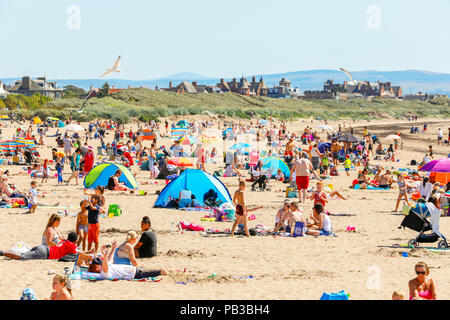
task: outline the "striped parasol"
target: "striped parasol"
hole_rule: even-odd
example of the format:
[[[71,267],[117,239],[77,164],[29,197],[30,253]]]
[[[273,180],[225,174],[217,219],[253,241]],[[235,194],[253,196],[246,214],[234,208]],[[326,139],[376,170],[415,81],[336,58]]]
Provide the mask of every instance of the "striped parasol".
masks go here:
[[[174,157],[176,158],[172,158],[167,161],[167,164],[178,166],[185,166],[183,167],[193,166],[193,162],[189,159],[184,157]]]
[[[33,154],[37,154],[37,150],[36,145],[35,145],[33,140],[21,139],[17,139],[13,140],[8,140],[1,142],[0,143],[0,151],[5,152],[13,153],[16,149],[25,148],[29,148],[30,150]]]
[[[177,141],[179,141],[181,145],[192,145],[196,143],[197,141],[197,139],[196,138],[191,136],[186,136],[186,135],[182,137]]]
[[[171,139],[177,140],[186,135],[187,135],[189,129],[188,128],[184,128],[176,127],[171,129]]]

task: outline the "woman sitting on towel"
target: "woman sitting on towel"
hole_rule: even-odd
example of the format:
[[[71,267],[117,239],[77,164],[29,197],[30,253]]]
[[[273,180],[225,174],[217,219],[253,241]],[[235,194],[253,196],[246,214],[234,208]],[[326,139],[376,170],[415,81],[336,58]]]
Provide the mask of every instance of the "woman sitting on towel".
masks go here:
[[[59,242],[64,240],[60,233],[58,229],[59,224],[60,226],[61,217],[57,214],[52,214],[49,219],[45,230],[42,237],[42,245],[45,245],[49,247],[56,246]]]
[[[116,264],[133,265],[137,267],[140,266],[136,259],[135,254],[134,248],[138,241],[137,234],[135,231],[128,231],[126,241],[119,246],[114,252],[113,263]]]
[[[415,270],[417,277],[409,281],[408,285],[410,294],[410,300],[436,300],[436,287],[433,279],[427,277],[429,274],[429,267],[424,262],[420,262],[415,265]]]

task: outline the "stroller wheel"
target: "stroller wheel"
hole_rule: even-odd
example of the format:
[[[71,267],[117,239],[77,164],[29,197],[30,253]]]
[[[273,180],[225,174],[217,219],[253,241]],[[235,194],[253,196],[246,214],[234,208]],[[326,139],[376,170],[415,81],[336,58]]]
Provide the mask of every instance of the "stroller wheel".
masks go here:
[[[442,249],[444,248],[448,248],[449,246],[446,240],[440,240],[438,243],[438,248]]]
[[[417,243],[416,239],[410,239],[412,240],[408,241],[408,246],[417,247],[418,243]]]

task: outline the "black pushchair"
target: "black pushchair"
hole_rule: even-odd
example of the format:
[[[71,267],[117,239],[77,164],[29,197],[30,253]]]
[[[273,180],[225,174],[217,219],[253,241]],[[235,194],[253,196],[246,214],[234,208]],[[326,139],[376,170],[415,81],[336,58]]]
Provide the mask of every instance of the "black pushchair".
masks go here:
[[[439,240],[441,237],[433,231],[432,233],[426,234],[425,232],[433,230],[430,222],[426,218],[430,216],[429,212],[424,203],[418,203],[414,208],[410,209],[409,213],[403,220],[399,228],[407,228],[419,232],[416,238],[412,239],[408,241],[408,246],[418,247],[420,243],[433,243],[438,241],[438,248],[448,248],[449,246],[445,237],[443,235],[441,240]]]

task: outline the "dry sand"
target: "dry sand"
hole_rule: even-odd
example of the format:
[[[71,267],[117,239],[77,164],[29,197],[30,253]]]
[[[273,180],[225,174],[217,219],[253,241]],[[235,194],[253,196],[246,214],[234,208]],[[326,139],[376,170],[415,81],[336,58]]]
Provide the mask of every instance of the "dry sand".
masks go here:
[[[120,281],[73,281],[75,299],[296,299],[319,299],[323,291],[336,292],[344,289],[351,294],[351,299],[389,299],[396,288],[408,293],[407,281],[414,277],[414,264],[424,260],[431,268],[430,276],[436,281],[438,299],[450,299],[450,273],[445,271],[450,263],[450,252],[435,253],[422,249],[411,250],[388,248],[395,243],[404,244],[417,234],[413,231],[396,229],[402,220],[401,214],[392,214],[398,193],[397,189],[386,191],[350,190],[351,181],[356,178],[356,171],[349,177],[342,175],[330,180],[342,194],[351,196],[349,200],[331,200],[327,207],[335,215],[331,217],[333,228],[338,237],[321,237],[285,238],[268,236],[247,238],[239,236],[230,239],[224,235],[203,236],[198,233],[170,233],[171,223],[182,220],[200,224],[207,228],[231,229],[231,222],[200,222],[203,213],[151,208],[157,197],[154,193],[164,187],[164,181],[140,186],[141,190],[149,191],[147,196],[131,195],[119,192],[106,194],[107,203],[118,203],[125,213],[115,218],[101,218],[101,244],[124,240],[126,231],[132,229],[139,230],[142,216],[149,215],[158,238],[158,254],[155,258],[139,260],[148,268],[162,267],[172,272],[159,283],[147,283]],[[0,299],[18,299],[23,289],[29,286],[35,290],[38,299],[50,297],[52,276],[48,275],[49,269],[59,272],[74,264],[51,261],[14,261],[0,257]],[[367,122],[357,121],[356,125],[371,125],[373,133],[385,136],[399,130],[404,134],[404,144],[399,163],[388,163],[389,166],[404,167],[413,159],[421,160],[428,145],[432,143],[436,158],[448,156],[449,146],[436,146],[437,127],[442,127],[445,135],[450,121],[441,119],[428,120],[428,135],[409,136],[410,122],[392,120]],[[31,246],[40,245],[42,233],[50,214],[62,209],[39,207],[35,215],[26,215],[24,209],[0,209],[0,249],[7,250],[22,241]],[[263,205],[264,209],[254,212],[258,220],[250,222],[250,227],[260,223],[273,227],[275,213],[281,206],[286,185],[272,182],[272,192],[252,192],[247,188],[247,201],[249,206]],[[46,195],[39,200],[45,203],[77,206],[82,198],[82,180],[79,186],[57,186],[55,178],[43,186],[38,178],[38,191]],[[31,178],[26,174],[19,174],[24,166],[8,166],[15,175],[9,180],[23,190],[28,190]],[[63,235],[75,229],[75,217],[64,217],[59,228]],[[39,148],[42,158],[51,158],[51,149],[55,144],[54,138],[46,138],[47,146]],[[289,130],[299,131],[312,123],[310,119],[289,124]],[[237,189],[237,178],[221,178],[232,194]],[[450,218],[444,217],[441,221],[441,230],[444,235],[450,235]],[[138,181],[148,181],[149,173],[134,166]],[[3,139],[11,139],[14,128],[3,129]],[[313,202],[308,199],[303,209],[309,215]],[[378,269],[380,288],[372,288]],[[356,233],[346,233],[347,225],[356,226]],[[207,171],[212,172],[218,165],[207,164]],[[238,280],[235,276],[250,276],[255,278]],[[410,257],[402,257],[402,251],[409,251]],[[105,142],[111,142],[113,136],[109,133]],[[176,283],[196,279],[186,285]],[[65,180],[69,175],[69,169],[66,165]],[[96,149],[98,141],[89,143]],[[314,120],[311,126],[315,127],[320,123]],[[218,275],[214,278],[207,278],[214,272]],[[49,134],[55,133],[55,129],[50,129]],[[160,143],[170,143],[167,139]],[[186,273],[176,271],[186,269]],[[79,212],[71,208],[70,212]]]

